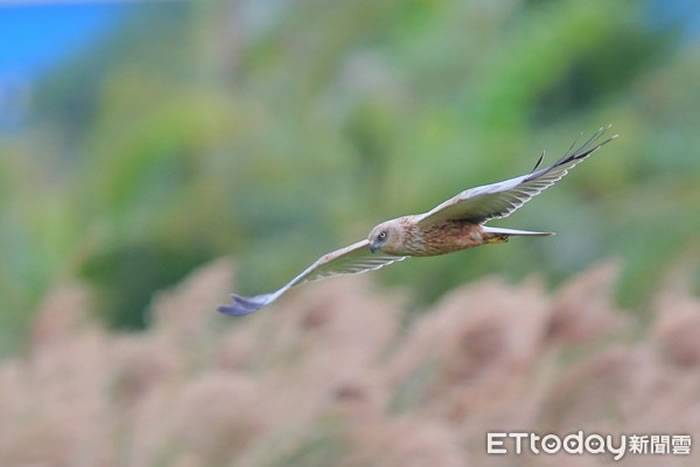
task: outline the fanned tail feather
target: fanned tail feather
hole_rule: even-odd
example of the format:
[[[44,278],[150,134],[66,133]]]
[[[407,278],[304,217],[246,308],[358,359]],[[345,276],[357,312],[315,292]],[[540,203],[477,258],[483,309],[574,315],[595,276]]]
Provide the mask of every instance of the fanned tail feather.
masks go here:
[[[557,235],[553,232],[544,232],[534,231],[520,230],[504,228],[496,227],[482,226],[483,232],[491,235],[508,237],[511,236],[536,236],[534,237],[550,236]]]

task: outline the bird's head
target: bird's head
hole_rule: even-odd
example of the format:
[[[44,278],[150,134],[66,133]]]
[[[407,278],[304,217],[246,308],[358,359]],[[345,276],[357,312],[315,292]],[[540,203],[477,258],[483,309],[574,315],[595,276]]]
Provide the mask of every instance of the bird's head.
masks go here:
[[[391,220],[382,223],[374,227],[371,231],[368,238],[370,251],[374,253],[378,251],[383,251],[389,253],[395,250],[399,247],[402,240],[401,227],[395,220]]]

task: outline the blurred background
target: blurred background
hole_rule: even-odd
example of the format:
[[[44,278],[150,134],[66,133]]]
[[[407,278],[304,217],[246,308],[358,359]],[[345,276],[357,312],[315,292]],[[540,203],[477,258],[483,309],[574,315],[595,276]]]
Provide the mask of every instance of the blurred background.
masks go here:
[[[501,0],[495,1],[373,0],[346,2],[269,0],[191,1],[3,2],[0,7],[0,341],[1,420],[35,420],[0,444],[1,465],[335,465],[405,465],[463,465],[504,459],[473,460],[482,449],[486,422],[475,423],[461,398],[475,388],[465,361],[479,369],[487,355],[514,352],[496,363],[545,394],[564,380],[608,372],[668,357],[683,369],[698,363],[700,267],[700,8],[694,0],[594,1]],[[544,148],[551,163],[578,137],[609,123],[621,136],[554,188],[500,225],[558,232],[559,236],[403,263],[366,277],[336,280],[295,292],[263,316],[234,321],[213,312],[229,291],[260,293],[279,286],[323,253],[365,237],[370,227],[387,218],[424,211],[464,188],[526,173]],[[311,435],[274,431],[257,411],[243,417],[263,433],[233,423],[257,400],[280,385],[277,379],[328,388],[342,420],[386,418],[374,434],[356,433],[325,412],[327,392],[302,386],[279,409],[298,408]],[[663,396],[663,383],[681,377],[661,364],[624,383],[647,388],[636,407],[664,399],[659,419],[683,409],[693,420],[668,429],[690,431],[700,426],[698,378],[679,385],[687,392]],[[75,450],[50,423],[76,414],[27,416],[24,398],[47,371],[46,408],[67,400],[86,400],[85,423],[102,416],[109,433],[75,432]],[[530,392],[486,396],[510,384],[488,376],[482,399],[494,428],[540,426],[547,412]],[[230,388],[243,393],[231,415],[212,413],[222,432],[205,442],[181,426],[152,428],[162,414],[148,394],[184,406],[185,419],[209,403],[228,405]],[[413,436],[417,445],[449,457],[427,461],[409,451],[406,458],[382,460],[382,445]],[[531,361],[507,328],[534,325]],[[431,339],[448,341],[452,332],[458,349],[417,357]],[[337,365],[358,367],[357,385],[334,386]],[[461,402],[446,407],[430,405],[445,387]],[[298,440],[272,460],[260,454],[283,440]],[[420,437],[409,422],[385,415],[387,408],[417,417]],[[629,431],[664,428],[640,423],[609,426]],[[49,451],[31,458],[37,438],[45,436]],[[148,439],[132,439],[127,432],[141,423]],[[45,367],[33,360],[44,350],[56,359]],[[296,407],[312,393],[318,395],[314,409]],[[631,420],[606,408],[601,419]],[[80,390],[66,389],[66,378],[84,382]],[[599,395],[616,391],[604,385],[590,391]],[[59,361],[73,365],[64,373],[53,367]],[[271,336],[282,340],[267,356]],[[523,411],[534,418],[510,423]],[[121,419],[121,403],[134,409]],[[348,324],[346,312],[364,319]],[[179,331],[168,335],[169,319]]]

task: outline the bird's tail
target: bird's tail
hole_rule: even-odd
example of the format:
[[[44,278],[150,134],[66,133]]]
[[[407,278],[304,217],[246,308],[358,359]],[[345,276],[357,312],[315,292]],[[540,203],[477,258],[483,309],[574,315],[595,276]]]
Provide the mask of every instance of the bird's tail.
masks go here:
[[[544,232],[521,230],[512,229],[496,227],[482,226],[482,230],[485,235],[487,243],[498,243],[506,241],[512,236],[527,236],[542,237],[555,235],[555,232]]]

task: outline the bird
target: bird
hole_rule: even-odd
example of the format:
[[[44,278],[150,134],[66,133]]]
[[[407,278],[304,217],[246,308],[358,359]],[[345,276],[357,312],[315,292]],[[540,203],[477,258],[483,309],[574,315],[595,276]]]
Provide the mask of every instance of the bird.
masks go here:
[[[273,303],[290,289],[301,284],[334,276],[369,272],[414,257],[437,256],[483,245],[507,242],[510,237],[547,237],[555,233],[495,227],[486,225],[488,221],[507,217],[533,198],[562,179],[571,169],[618,136],[617,134],[603,138],[611,125],[600,128],[578,148],[575,140],[563,156],[549,167],[540,168],[544,158],[544,150],[539,156],[533,169],[527,174],[499,182],[464,190],[428,211],[420,214],[403,216],[383,222],[372,228],[367,238],[322,256],[283,286],[273,292],[249,297],[233,294],[229,304],[219,306],[218,311],[227,315],[240,316],[251,314]]]

